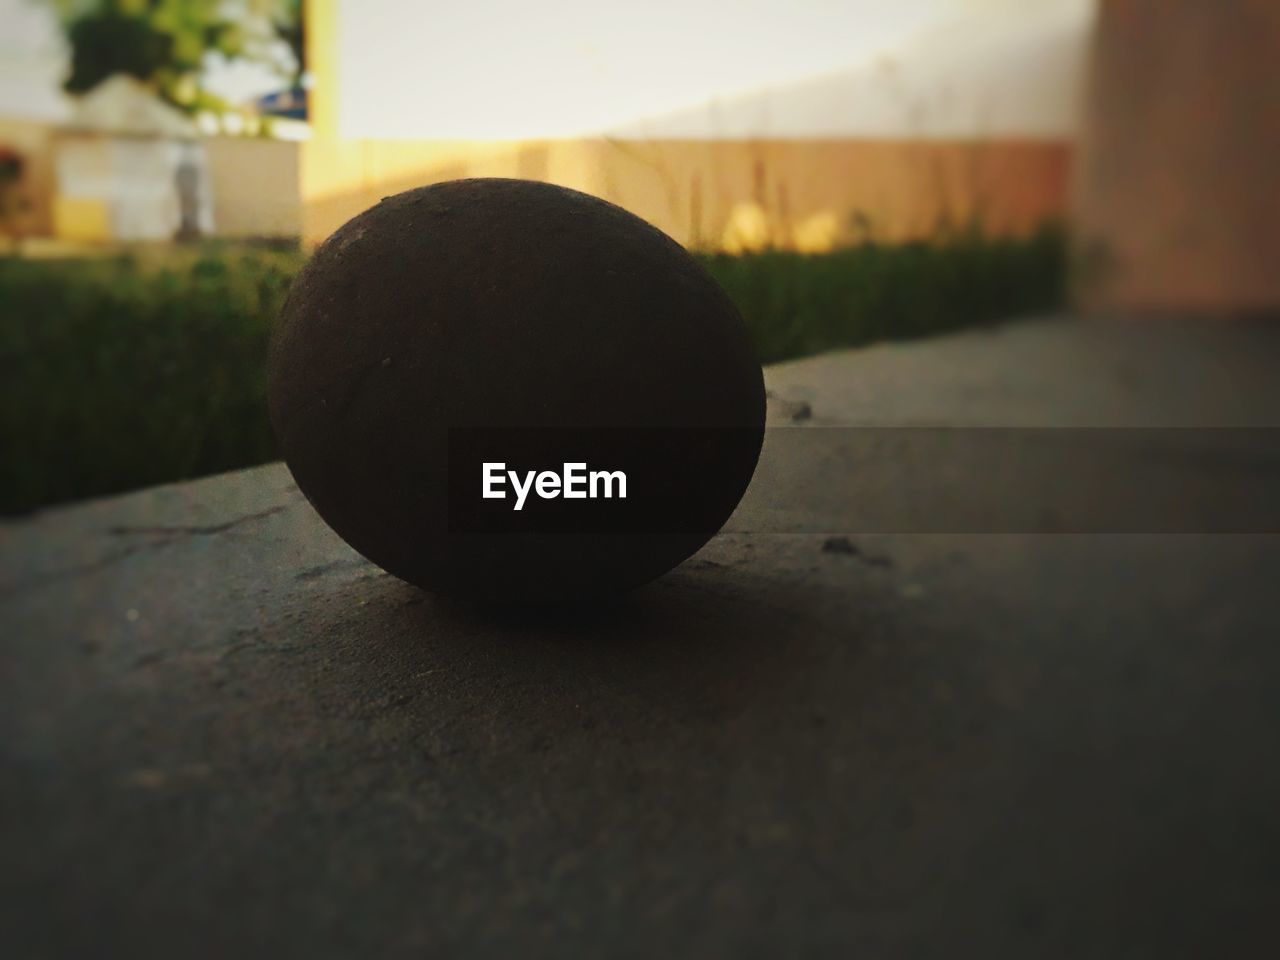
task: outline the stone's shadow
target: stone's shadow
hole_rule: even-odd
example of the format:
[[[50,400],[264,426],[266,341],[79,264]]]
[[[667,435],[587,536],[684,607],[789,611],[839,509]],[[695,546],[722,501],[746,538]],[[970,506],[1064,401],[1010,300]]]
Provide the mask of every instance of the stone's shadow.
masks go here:
[[[639,696],[652,708],[672,715],[732,713],[784,683],[789,674],[804,669],[805,647],[818,633],[817,628],[805,629],[806,613],[813,603],[813,590],[782,584],[735,571],[730,577],[698,570],[678,572],[626,595],[587,605],[552,607],[475,607],[441,599],[421,609],[423,636],[430,643],[442,633],[462,632],[515,669],[613,697]]]
[[[302,698],[322,704],[341,702],[386,728],[452,730],[452,739],[478,744],[494,739],[536,735],[553,739],[567,730],[611,729],[626,742],[668,734],[671,724],[724,722],[779,695],[813,668],[819,644],[830,643],[831,620],[820,623],[810,611],[826,606],[822,598],[847,606],[847,589],[772,581],[740,568],[695,569],[679,571],[632,593],[595,604],[554,607],[483,606],[431,596],[389,577],[342,586],[290,629],[328,647],[325,670],[304,673]],[[850,621],[846,630],[856,640],[859,625]]]
[[[645,602],[643,596],[637,601],[637,592],[555,603],[496,603],[434,595],[424,592],[421,599],[434,605],[438,613],[449,620],[487,626],[499,632],[527,633],[538,636],[611,636],[616,628],[642,613]]]

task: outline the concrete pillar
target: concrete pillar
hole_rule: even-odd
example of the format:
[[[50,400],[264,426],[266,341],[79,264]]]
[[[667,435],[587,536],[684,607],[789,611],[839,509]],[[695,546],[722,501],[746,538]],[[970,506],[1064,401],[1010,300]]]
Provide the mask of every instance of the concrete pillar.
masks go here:
[[[1280,3],[1275,0],[1100,0],[1083,128],[1075,176],[1074,223],[1077,240],[1077,291],[1082,308],[1111,312],[1226,315],[1280,312]]]

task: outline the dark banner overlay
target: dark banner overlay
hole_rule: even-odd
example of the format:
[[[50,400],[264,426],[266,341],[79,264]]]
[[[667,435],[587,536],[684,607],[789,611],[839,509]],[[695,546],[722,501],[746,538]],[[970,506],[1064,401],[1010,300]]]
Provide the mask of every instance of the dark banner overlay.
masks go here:
[[[729,428],[522,428],[516,429],[456,428],[449,430],[449,530],[454,533],[548,533],[559,534],[640,533],[685,534],[717,530],[741,495],[759,446],[759,432]]]
[[[803,426],[770,428],[752,485],[724,530],[743,533],[1280,533],[1280,428],[975,428]],[[712,533],[739,492],[716,482],[727,461],[748,462],[755,447],[751,431],[678,429],[524,430],[461,429],[449,431],[450,529],[455,532],[626,533]],[[503,481],[488,488],[505,496],[484,498],[485,463],[502,465]],[[614,476],[608,492],[599,476],[592,496],[591,473],[625,474],[625,499]],[[515,510],[520,486],[527,490],[521,509]],[[566,474],[573,497],[563,497]]]

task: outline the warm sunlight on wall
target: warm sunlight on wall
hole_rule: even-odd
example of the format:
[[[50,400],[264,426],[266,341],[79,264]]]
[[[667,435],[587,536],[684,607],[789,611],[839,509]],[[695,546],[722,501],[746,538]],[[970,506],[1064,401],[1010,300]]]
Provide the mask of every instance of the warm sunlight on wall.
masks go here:
[[[317,241],[361,208],[398,189],[461,175],[527,176],[585,189],[627,206],[689,245],[743,249],[766,244],[817,250],[851,240],[855,221],[892,240],[978,217],[991,229],[1022,231],[1062,211],[1090,0],[897,0],[748,0],[730,5],[716,0],[550,0],[541,4],[496,0],[429,6],[409,0],[310,0],[315,138],[302,150],[306,237]]]

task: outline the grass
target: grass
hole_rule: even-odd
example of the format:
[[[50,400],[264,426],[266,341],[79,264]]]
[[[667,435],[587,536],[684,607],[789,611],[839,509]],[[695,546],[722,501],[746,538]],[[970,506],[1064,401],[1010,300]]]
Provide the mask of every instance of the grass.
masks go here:
[[[704,264],[735,300],[751,332],[761,362],[770,363],[829,350],[880,341],[923,337],[1060,307],[1065,297],[1066,245],[1062,230],[1048,225],[1028,238],[986,238],[976,229],[926,241],[897,245],[866,244],[824,254],[803,254],[775,251],[743,256],[707,255]]]
[[[50,504],[258,464],[274,458],[274,445],[265,412],[265,351],[271,322],[302,259],[296,252],[238,247],[214,247],[159,255],[41,262],[0,257],[0,514],[16,514]],[[1027,239],[987,239],[975,231],[899,246],[868,244],[827,254],[804,255],[777,251],[742,256],[704,255],[703,262],[740,306],[764,363],[880,340],[923,336],[1057,307],[1063,300],[1066,249],[1060,230],[1048,228]]]

